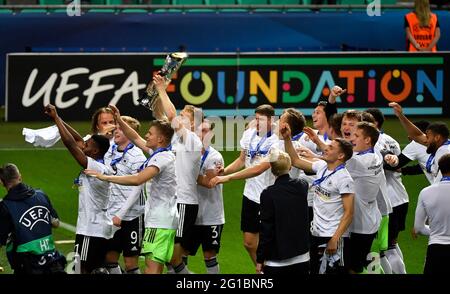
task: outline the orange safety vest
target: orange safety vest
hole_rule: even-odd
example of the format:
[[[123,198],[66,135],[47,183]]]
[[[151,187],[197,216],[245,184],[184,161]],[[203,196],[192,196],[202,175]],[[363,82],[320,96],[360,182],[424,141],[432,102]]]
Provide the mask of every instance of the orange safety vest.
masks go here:
[[[421,27],[418,18],[414,12],[409,12],[406,16],[409,26],[410,31],[413,37],[420,46],[422,48],[426,48],[431,43],[435,36],[435,32],[437,23],[437,17],[435,13],[431,13],[431,18],[428,26],[424,27]],[[409,40],[407,40],[409,44],[408,51],[412,51],[414,52],[418,51]],[[436,44],[432,49],[433,53],[437,51]]]

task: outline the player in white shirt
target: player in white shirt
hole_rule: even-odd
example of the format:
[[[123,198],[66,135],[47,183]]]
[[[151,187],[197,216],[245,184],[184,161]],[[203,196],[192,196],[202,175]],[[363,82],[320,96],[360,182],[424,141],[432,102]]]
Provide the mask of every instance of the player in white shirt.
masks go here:
[[[377,204],[377,198],[381,190],[382,185],[385,180],[383,172],[383,162],[381,157],[375,153],[374,147],[379,137],[379,132],[374,124],[366,122],[359,122],[356,126],[356,130],[351,141],[354,153],[353,157],[347,161],[346,166],[355,183],[355,207],[353,221],[350,229],[351,233],[350,239],[351,243],[351,268],[352,272],[359,273],[363,272],[368,263],[367,258],[371,248],[372,243],[379,228],[381,220],[381,214]]]
[[[260,194],[265,188],[274,183],[275,179],[270,170],[270,164],[267,159],[271,148],[278,142],[278,137],[272,130],[274,114],[274,110],[272,106],[267,104],[258,106],[255,110],[256,128],[249,128],[244,132],[240,141],[241,152],[238,158],[224,169],[224,176],[217,176],[210,181],[212,186],[232,180],[246,179],[243,196],[241,215],[241,229],[244,239],[244,245],[249,255],[256,266],[256,253],[259,236],[259,212]]]
[[[388,248],[379,255],[383,254],[387,257],[393,273],[398,274],[405,274],[406,272],[405,266],[399,245],[397,241],[399,233],[405,229],[407,216],[409,199],[408,194],[402,182],[400,173],[386,168],[385,173],[387,188],[387,192],[392,209],[392,211],[389,215],[388,226]],[[392,154],[397,156],[401,154],[400,144],[394,139],[385,133],[381,131],[385,119],[383,114],[378,108],[370,108],[365,111],[371,114],[375,120],[375,124],[380,132],[379,138],[375,146],[375,152],[383,158],[388,154]]]
[[[149,130],[146,136],[146,146],[154,151],[144,163],[140,172],[136,174],[123,176],[107,176],[91,170],[87,170],[84,172],[101,180],[119,184],[136,186],[141,185],[148,181],[152,180],[149,191],[144,192],[148,196],[145,208],[145,232],[142,253],[146,259],[145,274],[161,274],[165,264],[171,260],[174,250],[174,240],[176,232],[178,220],[178,216],[176,206],[176,192],[175,157],[171,150],[170,142],[174,132],[169,122],[160,120],[156,120],[151,122]]]
[[[213,129],[214,127],[209,120],[204,120],[197,129],[197,134],[202,141],[203,145],[200,167],[200,172],[197,180],[198,186],[199,209],[194,229],[195,243],[190,252],[193,257],[201,244],[204,260],[208,274],[217,274],[220,272],[217,257],[220,248],[221,236],[225,220],[222,190],[223,188],[221,184],[213,187],[210,186],[210,180],[214,177],[218,175],[224,166],[224,161],[222,156],[217,150],[210,146],[212,137],[214,136]]]
[[[158,101],[156,109],[153,114],[157,118],[166,118],[170,122],[175,131],[174,137],[172,139],[172,149],[176,156],[175,164],[175,168],[177,176],[177,203],[180,214],[178,229],[175,241],[175,250],[173,259],[171,264],[175,273],[185,274],[189,272],[185,264],[190,251],[194,245],[194,227],[197,216],[199,205],[197,191],[197,179],[199,172],[202,146],[202,142],[194,132],[203,120],[203,114],[201,109],[187,104],[177,117],[177,115],[175,107],[166,93],[166,79],[157,74],[153,79],[160,98]]]
[[[116,219],[120,219],[120,223],[114,223],[121,228],[117,231],[112,239],[108,240],[108,251],[106,257],[108,271],[112,274],[121,274],[122,272],[118,263],[120,254],[123,254],[125,269],[127,274],[140,273],[138,262],[139,255],[141,250],[142,239],[144,228],[144,221],[143,217],[145,201],[141,186],[127,186],[111,183],[110,186],[110,200],[108,206],[108,213]],[[134,174],[138,172],[141,165],[145,162],[146,158],[141,149],[133,144],[125,135],[119,123],[114,132],[114,143],[105,155],[105,164],[112,168],[112,174],[120,176]],[[128,126],[137,132],[140,126],[140,122],[130,116],[121,116],[120,120],[126,122]],[[135,198],[134,194],[142,194],[139,198],[128,205],[128,198]]]
[[[313,209],[314,213],[312,231],[311,262],[311,269],[312,273],[319,273],[320,260],[323,258],[335,258],[339,260],[334,269],[341,273],[349,273],[349,260],[350,255],[349,246],[349,234],[348,229],[352,221],[354,206],[354,182],[344,164],[353,156],[353,146],[348,142],[339,138],[333,140],[325,146],[322,158],[324,160],[314,161],[310,161],[298,156],[290,139],[290,127],[286,124],[279,129],[284,139],[286,150],[291,158],[293,165],[306,171],[316,173],[318,177],[313,184],[314,193],[313,204]]]
[[[434,177],[433,183],[438,183],[442,176],[439,170],[438,163],[439,159],[444,155],[450,152],[449,128],[444,122],[438,122],[432,123],[428,126],[425,134],[410,121],[407,118],[403,113],[402,107],[398,103],[392,102],[388,104],[394,109],[395,114],[399,119],[399,120],[406,131],[409,137],[418,143],[427,146],[426,152],[430,155],[427,160],[426,167],[427,171]]]
[[[440,181],[422,190],[419,197],[416,209],[413,236],[415,238],[417,233],[429,236],[428,246],[424,270],[424,274],[432,274],[439,275],[447,272],[450,261],[450,194],[450,154],[447,153],[441,157],[438,163],[440,171],[442,172],[442,177]],[[425,224],[428,220],[428,225]]]
[[[102,182],[94,178],[90,178],[81,172],[75,182],[79,192],[79,199],[78,216],[76,230],[75,251],[80,255],[81,265],[81,273],[90,273],[99,268],[104,267],[105,263],[106,247],[107,239],[112,238],[114,232],[107,215],[107,206],[109,199],[109,183]],[[101,135],[92,135],[90,139],[86,142],[83,148],[80,148],[72,135],[67,129],[64,122],[58,115],[55,107],[49,104],[45,108],[45,113],[52,118],[57,126],[63,142],[74,158],[80,165],[84,169],[88,168],[103,174],[109,173],[109,168],[104,165],[103,158],[109,147],[109,139]]]

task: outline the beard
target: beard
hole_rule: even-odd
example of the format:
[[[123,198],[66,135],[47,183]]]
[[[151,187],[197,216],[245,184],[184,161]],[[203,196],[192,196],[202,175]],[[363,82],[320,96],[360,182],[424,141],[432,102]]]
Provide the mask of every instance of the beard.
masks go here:
[[[430,154],[434,154],[437,150],[438,149],[435,142],[433,142],[429,144],[426,150],[427,153]]]

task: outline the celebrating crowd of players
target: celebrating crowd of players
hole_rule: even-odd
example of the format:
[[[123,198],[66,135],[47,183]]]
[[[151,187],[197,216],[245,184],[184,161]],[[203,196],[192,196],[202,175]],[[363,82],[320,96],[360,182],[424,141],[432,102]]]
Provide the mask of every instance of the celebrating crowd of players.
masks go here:
[[[422,191],[419,197],[413,234],[430,235],[424,273],[438,273],[450,259],[450,170],[450,144],[448,127],[442,123],[419,122],[415,125],[404,116],[401,106],[394,102],[390,104],[412,142],[402,150],[396,140],[383,132],[384,115],[377,109],[369,109],[363,112],[353,110],[337,113],[336,98],[346,92],[339,87],[334,86],[327,101],[320,102],[312,115],[314,129],[307,127],[304,115],[294,108],[285,109],[277,122],[272,105],[260,105],[255,110],[255,119],[245,130],[240,141],[241,152],[238,158],[225,167],[222,155],[211,146],[214,124],[204,118],[201,109],[188,105],[178,114],[165,90],[167,82],[160,76],[155,74],[154,81],[160,97],[149,129],[143,139],[139,134],[140,123],[132,117],[122,116],[115,106],[99,109],[93,116],[92,134],[83,138],[59,117],[54,105],[47,105],[44,112],[55,121],[64,144],[82,169],[74,183],[80,191],[75,246],[81,262],[81,273],[97,273],[105,269],[110,273],[139,273],[138,255],[145,256],[145,274],[161,274],[167,266],[167,273],[188,274],[187,256],[195,254],[201,245],[207,273],[219,273],[218,253],[225,220],[223,202],[222,185],[232,180],[246,179],[242,200],[241,223],[244,245],[258,273],[406,273],[403,256],[397,241],[398,234],[404,230],[409,198],[401,179],[401,172],[407,174],[423,172],[432,185]],[[418,160],[419,168],[404,167],[412,160]],[[121,253],[124,259],[124,270],[118,265]]]

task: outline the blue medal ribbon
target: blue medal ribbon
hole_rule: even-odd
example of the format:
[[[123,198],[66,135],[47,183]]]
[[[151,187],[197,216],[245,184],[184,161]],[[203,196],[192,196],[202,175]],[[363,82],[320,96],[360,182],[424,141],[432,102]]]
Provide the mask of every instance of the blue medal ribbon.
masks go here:
[[[260,155],[267,154],[268,152],[268,150],[260,150],[261,147],[267,138],[271,136],[271,131],[269,131],[258,143],[255,150],[252,150],[252,142],[257,133],[257,132],[254,133],[250,141],[249,147],[249,151],[251,159],[252,159],[258,154],[262,154]]]
[[[370,148],[368,149],[357,153],[357,155],[363,155],[369,153],[374,153],[374,148]]]
[[[332,171],[329,175],[325,176],[324,176],[327,170],[328,169],[325,169],[320,179],[314,180],[312,186],[314,186],[319,185],[328,178],[338,171],[344,168],[345,168],[345,164],[341,164]]]
[[[328,139],[328,135],[326,131],[323,136],[324,140],[325,143]]]
[[[162,147],[158,148],[155,152],[153,152],[147,160],[140,166],[138,170],[139,172],[143,170],[148,162],[157,154],[161,152],[168,151],[170,151],[172,147],[173,146],[169,145],[166,147]]]
[[[208,155],[209,155],[210,147],[211,146],[208,146],[201,158],[201,162],[200,169],[201,170]]]
[[[450,176],[443,176],[441,180],[442,181],[450,181]]]
[[[113,169],[115,170],[117,169],[116,167],[117,163],[119,163],[125,156],[128,151],[134,147],[135,146],[131,143],[129,143],[124,150],[121,157],[115,158],[114,158],[114,154],[118,147],[117,143],[112,146],[112,156],[114,159],[112,160],[110,164]]]
[[[297,141],[304,133],[305,132],[300,132],[300,133],[292,137],[292,141]]]

